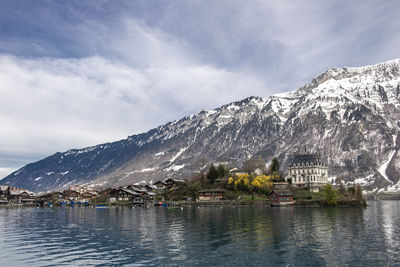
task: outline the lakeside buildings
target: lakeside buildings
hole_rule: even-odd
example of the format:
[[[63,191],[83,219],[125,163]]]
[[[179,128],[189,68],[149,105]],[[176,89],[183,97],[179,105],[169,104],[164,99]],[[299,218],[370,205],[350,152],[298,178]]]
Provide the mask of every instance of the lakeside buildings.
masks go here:
[[[309,189],[310,191],[317,192],[326,184],[328,183],[328,175],[327,166],[321,159],[320,155],[317,153],[312,154],[308,153],[304,153],[306,154],[297,155],[293,158],[288,168],[288,175],[286,181],[291,181],[292,185],[301,188]]]

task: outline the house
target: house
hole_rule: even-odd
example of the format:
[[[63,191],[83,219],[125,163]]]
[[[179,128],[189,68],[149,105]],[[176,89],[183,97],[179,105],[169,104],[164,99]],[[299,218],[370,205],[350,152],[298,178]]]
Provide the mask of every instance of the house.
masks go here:
[[[198,200],[201,201],[209,201],[211,202],[220,201],[224,199],[224,193],[227,191],[224,189],[207,189],[197,192],[199,193],[199,197]]]
[[[35,203],[35,199],[33,194],[28,193],[27,191],[24,191],[20,193],[20,203],[25,204],[33,204]]]
[[[90,192],[81,192],[78,197],[77,201],[81,203],[89,203],[95,196],[96,195]]]
[[[8,203],[9,192],[9,188],[11,187],[8,186],[0,186],[0,200],[2,200],[2,203]]]
[[[249,169],[244,169],[234,168],[230,170],[229,171],[230,175],[235,176],[246,175],[253,175],[258,176],[263,174],[264,172],[261,168]]]
[[[289,188],[289,183],[285,182],[273,182],[273,185],[275,189],[280,190],[288,190]]]
[[[294,198],[294,193],[288,190],[273,190],[269,195],[269,200],[272,206],[273,205],[288,205],[293,204],[295,203]]]
[[[156,186],[156,189],[165,189],[167,185],[165,182],[161,181],[156,181],[158,182],[153,183],[153,186]]]
[[[155,199],[157,196],[157,194],[153,192],[146,192],[146,196],[150,199]]]
[[[140,187],[136,185],[129,185],[127,188],[127,189],[132,191],[138,194],[143,195],[147,193],[147,189],[143,187]]]
[[[74,202],[78,200],[80,196],[80,193],[74,190],[66,190],[64,191],[63,191],[65,199],[68,200],[70,201],[68,202]]]
[[[168,189],[178,187],[185,184],[186,182],[185,180],[181,180],[169,178],[170,179],[168,179],[163,182],[167,185],[166,186]]]
[[[292,185],[299,188],[305,188],[311,190],[309,191],[317,192],[326,184],[328,183],[328,178],[327,165],[322,161],[320,155],[317,153],[311,154],[305,153],[307,154],[296,155],[292,160],[288,168],[288,175],[286,179],[287,182],[291,181]]]
[[[136,195],[138,196],[133,196],[132,199],[132,204],[135,205],[140,205],[138,206],[144,205],[147,201],[146,197],[141,195]]]
[[[22,203],[33,203],[34,193],[28,190],[26,190],[19,188],[11,187],[11,185],[8,189],[8,192],[7,199],[9,202],[21,204]]]
[[[141,195],[131,190],[124,188],[115,188],[117,189],[112,189],[108,194],[109,198],[109,202],[124,201],[132,201],[133,198],[138,196],[141,197]]]
[[[243,170],[238,168],[234,168],[230,170],[229,169],[229,173],[234,176],[237,176],[246,174],[250,174],[250,172],[246,170]]]

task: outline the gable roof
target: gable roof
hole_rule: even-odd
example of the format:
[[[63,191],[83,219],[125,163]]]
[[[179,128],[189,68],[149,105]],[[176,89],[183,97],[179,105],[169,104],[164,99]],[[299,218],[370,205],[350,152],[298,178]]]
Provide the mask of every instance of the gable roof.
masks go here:
[[[123,191],[127,193],[132,195],[139,196],[139,194],[138,193],[128,189],[124,188],[114,188],[116,189],[112,189],[109,193],[111,193],[119,191]]]

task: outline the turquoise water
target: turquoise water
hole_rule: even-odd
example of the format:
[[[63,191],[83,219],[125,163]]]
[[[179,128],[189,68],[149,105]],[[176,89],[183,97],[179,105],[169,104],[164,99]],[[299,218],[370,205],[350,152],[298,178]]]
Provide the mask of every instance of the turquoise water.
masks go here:
[[[97,265],[106,266],[121,265],[134,266],[169,265],[192,266],[218,265],[227,266],[379,266],[400,266],[400,202],[392,201],[368,202],[368,208],[311,208],[289,207],[279,208],[245,207],[240,208],[226,207],[186,207],[182,209],[148,208],[117,208],[105,209],[83,208],[0,208],[0,266],[86,266]]]

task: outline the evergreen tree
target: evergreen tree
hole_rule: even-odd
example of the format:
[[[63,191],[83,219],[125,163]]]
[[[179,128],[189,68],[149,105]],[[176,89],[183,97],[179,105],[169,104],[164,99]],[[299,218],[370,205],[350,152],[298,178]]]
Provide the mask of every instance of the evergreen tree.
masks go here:
[[[218,172],[215,166],[213,165],[215,164],[212,164],[207,175],[208,180],[213,184],[215,180],[216,180],[218,176]]]
[[[280,168],[278,159],[275,157],[274,159],[273,157],[271,164],[269,168],[269,172],[272,174],[273,173],[277,173],[279,172],[279,168]]]
[[[225,176],[226,172],[226,171],[223,165],[221,163],[218,167],[217,171],[218,175],[218,178],[223,178]]]

